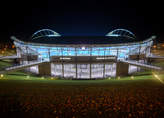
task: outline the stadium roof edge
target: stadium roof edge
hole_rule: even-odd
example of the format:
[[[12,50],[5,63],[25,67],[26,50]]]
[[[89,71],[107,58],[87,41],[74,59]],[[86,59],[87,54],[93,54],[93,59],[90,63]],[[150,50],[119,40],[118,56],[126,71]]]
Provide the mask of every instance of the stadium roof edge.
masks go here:
[[[86,45],[87,46],[88,45],[101,46],[99,45],[104,46],[119,46],[123,45],[126,46],[124,45],[134,44],[135,45],[137,43],[142,43],[140,44],[145,43],[150,41],[154,41],[152,40],[155,38],[151,37],[142,41],[131,42],[125,43],[110,44],[77,44],[79,45],[73,44],[49,44],[43,43],[45,44],[41,43],[31,42],[23,41],[19,39],[18,40],[15,36],[11,36],[11,39],[14,41],[21,43],[21,44],[30,45],[45,46],[53,47],[54,46],[69,46],[67,45],[74,47],[82,46]]]

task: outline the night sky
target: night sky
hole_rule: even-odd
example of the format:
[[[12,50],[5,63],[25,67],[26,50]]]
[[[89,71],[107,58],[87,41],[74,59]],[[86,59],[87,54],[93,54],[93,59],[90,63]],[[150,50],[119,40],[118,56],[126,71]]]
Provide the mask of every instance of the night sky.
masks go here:
[[[24,0],[18,1],[7,1],[2,3],[0,8],[1,16],[1,41],[6,41],[10,40],[10,36],[14,35],[20,38],[28,38],[36,31],[40,29],[47,28],[51,29],[65,36],[70,36],[74,35],[83,36],[103,36],[114,29],[121,28],[127,29],[133,32],[138,38],[143,39],[148,38],[153,35],[157,35],[157,40],[161,40],[164,39],[164,35],[163,24],[164,19],[162,18],[164,13],[163,3],[158,1],[153,1],[149,0],[144,2],[139,0],[136,2],[133,0],[110,0],[102,1],[90,0],[86,1],[82,0],[73,1],[69,0],[65,1],[60,0],[56,1],[55,0],[25,1]]]

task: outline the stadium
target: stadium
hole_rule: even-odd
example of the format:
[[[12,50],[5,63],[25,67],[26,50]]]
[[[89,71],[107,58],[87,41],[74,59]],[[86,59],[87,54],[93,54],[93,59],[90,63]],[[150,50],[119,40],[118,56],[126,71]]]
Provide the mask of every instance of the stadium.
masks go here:
[[[110,32],[104,36],[63,36],[56,32],[52,30],[48,29],[43,29],[34,33],[28,41],[21,40],[13,36],[11,38],[14,42],[16,49],[17,54],[16,58],[19,63],[19,66],[10,67],[5,70],[7,71],[21,69],[25,69],[25,70],[39,75],[50,76],[58,77],[68,79],[66,78],[77,79],[100,79],[104,78],[125,76],[142,70],[142,68],[154,69],[159,70],[160,68],[149,64],[149,60],[154,56],[151,53],[151,47],[153,44],[153,39],[155,39],[155,35],[145,40],[141,40],[137,39],[135,35],[131,31],[124,29],[117,29]]]

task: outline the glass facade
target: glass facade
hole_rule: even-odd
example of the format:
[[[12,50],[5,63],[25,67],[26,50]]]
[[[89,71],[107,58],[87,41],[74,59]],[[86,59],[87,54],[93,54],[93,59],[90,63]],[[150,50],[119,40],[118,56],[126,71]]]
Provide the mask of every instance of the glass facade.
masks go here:
[[[51,75],[56,77],[73,78],[85,79],[94,78],[100,78],[111,77],[115,77],[116,75],[116,63],[102,64],[96,64],[98,63],[92,64],[56,64],[52,63],[51,66]]]
[[[113,47],[109,46],[103,47],[87,47],[87,45],[84,49],[81,47],[54,47],[42,46],[24,45],[16,44],[19,49],[22,50],[18,52],[23,54],[27,53],[30,53],[39,55],[39,58],[42,58],[44,60],[49,60],[51,56],[117,56],[118,59],[123,59],[128,58],[128,55],[139,54],[149,54],[150,52],[148,46],[149,48],[152,44],[152,42],[145,42],[147,43],[137,44],[130,45],[124,46],[117,46]],[[19,45],[21,46],[18,46]]]

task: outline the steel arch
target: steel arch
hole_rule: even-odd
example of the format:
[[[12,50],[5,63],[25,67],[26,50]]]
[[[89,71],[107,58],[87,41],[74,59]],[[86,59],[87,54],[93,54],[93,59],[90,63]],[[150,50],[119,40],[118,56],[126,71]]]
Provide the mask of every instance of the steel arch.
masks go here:
[[[38,38],[48,36],[46,37],[60,36],[62,36],[60,34],[50,29],[42,29],[37,31],[32,35],[32,39],[37,39]]]
[[[128,37],[134,39],[137,37],[130,31],[126,29],[116,29],[112,31],[107,34],[106,36],[121,36]]]

